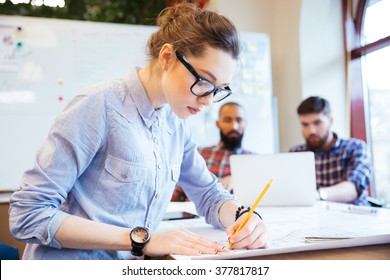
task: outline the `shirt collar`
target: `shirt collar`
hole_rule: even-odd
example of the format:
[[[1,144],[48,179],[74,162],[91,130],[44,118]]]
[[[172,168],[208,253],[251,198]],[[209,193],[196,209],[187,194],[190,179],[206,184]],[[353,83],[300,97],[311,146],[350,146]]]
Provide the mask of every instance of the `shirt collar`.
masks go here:
[[[333,133],[333,138],[337,139],[336,140],[331,149],[334,149],[339,148],[340,144],[341,146],[341,141],[338,136],[334,131]]]

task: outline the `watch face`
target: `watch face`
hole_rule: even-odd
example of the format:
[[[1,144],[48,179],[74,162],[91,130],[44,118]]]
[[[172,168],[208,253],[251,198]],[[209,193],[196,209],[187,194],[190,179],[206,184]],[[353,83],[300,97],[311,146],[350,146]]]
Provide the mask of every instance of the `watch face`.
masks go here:
[[[132,238],[135,242],[142,243],[146,242],[149,238],[149,234],[147,230],[143,228],[135,228],[132,232]]]

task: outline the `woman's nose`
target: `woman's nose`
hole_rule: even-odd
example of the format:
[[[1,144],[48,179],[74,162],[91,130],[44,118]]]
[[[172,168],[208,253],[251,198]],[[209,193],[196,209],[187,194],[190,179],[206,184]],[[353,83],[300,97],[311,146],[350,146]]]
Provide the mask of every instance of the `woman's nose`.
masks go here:
[[[212,104],[213,98],[213,94],[208,94],[210,95],[198,97],[198,101],[206,106],[208,106]]]

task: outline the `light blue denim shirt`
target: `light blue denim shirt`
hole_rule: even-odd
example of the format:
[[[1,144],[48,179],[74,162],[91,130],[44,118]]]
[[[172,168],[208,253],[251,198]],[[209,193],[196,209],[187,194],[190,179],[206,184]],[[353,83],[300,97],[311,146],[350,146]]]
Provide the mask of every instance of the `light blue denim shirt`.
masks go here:
[[[57,118],[39,152],[33,169],[26,171],[22,179],[21,190],[13,194],[10,201],[10,229],[15,238],[27,243],[23,259],[129,259],[133,256],[127,251],[81,250],[61,248],[61,244],[54,238],[55,233],[69,214],[100,222],[124,227],[147,226],[152,232],[157,229],[171,198],[176,182],[181,185],[191,200],[196,204],[199,214],[206,216],[206,221],[215,226],[221,227],[218,217],[218,211],[222,203],[233,198],[217,182],[217,178],[209,172],[202,157],[198,153],[185,122],[174,114],[168,104],[157,110],[152,107],[135,69],[129,76],[89,87],[71,101]]]

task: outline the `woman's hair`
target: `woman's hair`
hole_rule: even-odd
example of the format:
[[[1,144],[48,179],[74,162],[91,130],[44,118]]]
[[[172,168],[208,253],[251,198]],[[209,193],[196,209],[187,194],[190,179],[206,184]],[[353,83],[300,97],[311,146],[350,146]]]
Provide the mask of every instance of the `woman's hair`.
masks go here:
[[[203,55],[206,47],[210,46],[214,48],[220,49],[230,54],[234,59],[238,59],[240,48],[237,30],[231,21],[225,17],[210,11],[197,8],[194,4],[178,4],[173,6],[168,7],[161,11],[156,20],[159,30],[152,34],[147,45],[149,56],[153,59],[158,58],[161,47],[166,43],[172,44],[174,48],[185,55],[198,57]]]

